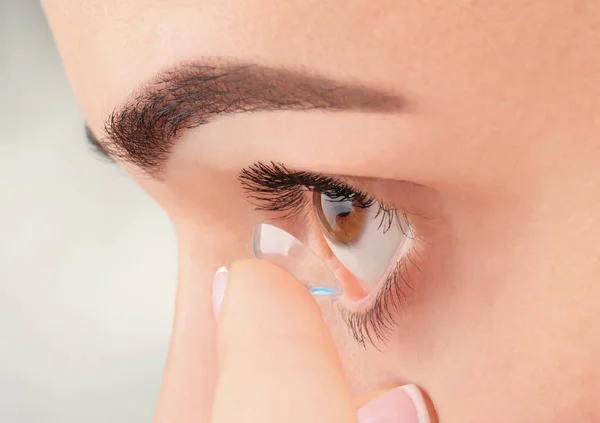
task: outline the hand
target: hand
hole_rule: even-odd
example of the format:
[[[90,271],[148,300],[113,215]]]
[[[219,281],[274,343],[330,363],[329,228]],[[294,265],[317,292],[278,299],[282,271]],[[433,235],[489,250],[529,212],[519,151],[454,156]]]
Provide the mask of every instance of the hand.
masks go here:
[[[213,289],[214,306],[218,327],[218,379],[211,423],[305,423],[309,422],[342,423],[429,423],[430,419],[422,396],[417,386],[409,385],[386,392],[357,411],[347,385],[337,351],[317,304],[303,285],[282,269],[265,261],[244,260],[234,263],[229,272],[217,272]]]

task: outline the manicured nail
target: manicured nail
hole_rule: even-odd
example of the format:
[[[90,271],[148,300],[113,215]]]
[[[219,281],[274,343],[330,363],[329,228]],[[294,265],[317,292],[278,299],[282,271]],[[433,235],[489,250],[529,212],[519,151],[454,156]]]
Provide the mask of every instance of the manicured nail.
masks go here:
[[[227,282],[228,275],[228,271],[226,267],[221,267],[216,271],[213,282],[213,312],[216,320],[218,316],[224,296]]]
[[[406,385],[387,392],[367,404],[358,410],[358,417],[359,423],[430,423],[429,413],[422,394],[419,388],[414,385]]]

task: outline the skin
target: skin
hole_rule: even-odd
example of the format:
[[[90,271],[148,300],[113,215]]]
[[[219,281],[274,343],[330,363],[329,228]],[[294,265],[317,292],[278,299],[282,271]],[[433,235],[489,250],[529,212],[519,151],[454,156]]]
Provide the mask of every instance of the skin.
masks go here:
[[[165,67],[206,56],[230,56],[266,65],[306,69],[342,81],[356,81],[405,95],[415,106],[408,114],[393,116],[379,114],[282,112],[230,116],[189,132],[177,146],[162,182],[129,165],[126,170],[168,211],[178,235],[180,262],[176,316],[168,362],[155,421],[197,422],[209,420],[217,375],[214,321],[211,300],[212,275],[219,266],[247,256],[252,224],[267,218],[251,210],[235,178],[240,169],[258,160],[275,160],[298,169],[388,180],[376,183],[392,202],[436,217],[416,224],[424,239],[422,272],[414,277],[415,286],[405,307],[397,313],[397,328],[381,350],[358,347],[335,312],[324,313],[341,354],[347,380],[356,403],[372,391],[415,382],[430,394],[442,423],[600,421],[600,283],[600,218],[600,54],[600,6],[597,2],[535,0],[524,2],[461,1],[429,2],[387,1],[280,1],[261,0],[189,1],[45,0],[44,5],[74,89],[93,132],[101,135],[104,118],[143,82]],[[410,197],[395,181],[408,181],[422,186]]]

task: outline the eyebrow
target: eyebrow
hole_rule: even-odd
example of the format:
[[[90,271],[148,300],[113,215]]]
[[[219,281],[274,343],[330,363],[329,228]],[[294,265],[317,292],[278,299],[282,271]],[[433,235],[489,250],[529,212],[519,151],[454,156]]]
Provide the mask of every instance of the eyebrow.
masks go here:
[[[269,67],[255,64],[243,64],[220,60],[201,62],[187,62],[163,71],[132,94],[128,100],[110,114],[104,125],[105,137],[97,140],[101,150],[114,157],[133,164],[154,175],[162,171],[176,142],[186,131],[211,122],[218,116],[243,113],[287,110],[304,111],[317,110],[389,113],[405,110],[405,101],[399,95],[360,84],[347,84],[301,70]]]

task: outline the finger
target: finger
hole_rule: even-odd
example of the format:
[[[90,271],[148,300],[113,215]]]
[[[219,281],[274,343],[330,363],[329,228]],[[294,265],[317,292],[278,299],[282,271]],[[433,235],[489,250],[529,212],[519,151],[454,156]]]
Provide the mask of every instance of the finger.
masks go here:
[[[213,412],[213,423],[223,423],[254,422],[258,423],[283,422],[289,423],[322,422],[350,423],[357,422],[356,411],[346,384],[335,346],[317,305],[305,287],[284,270],[267,262],[255,260],[244,260],[234,264],[229,273],[223,302],[219,310],[217,335],[219,376]]]
[[[358,410],[358,418],[360,423],[437,423],[436,415],[432,405],[424,396],[420,389],[415,385],[406,385],[401,387],[393,389],[383,393],[379,392],[376,397]]]

